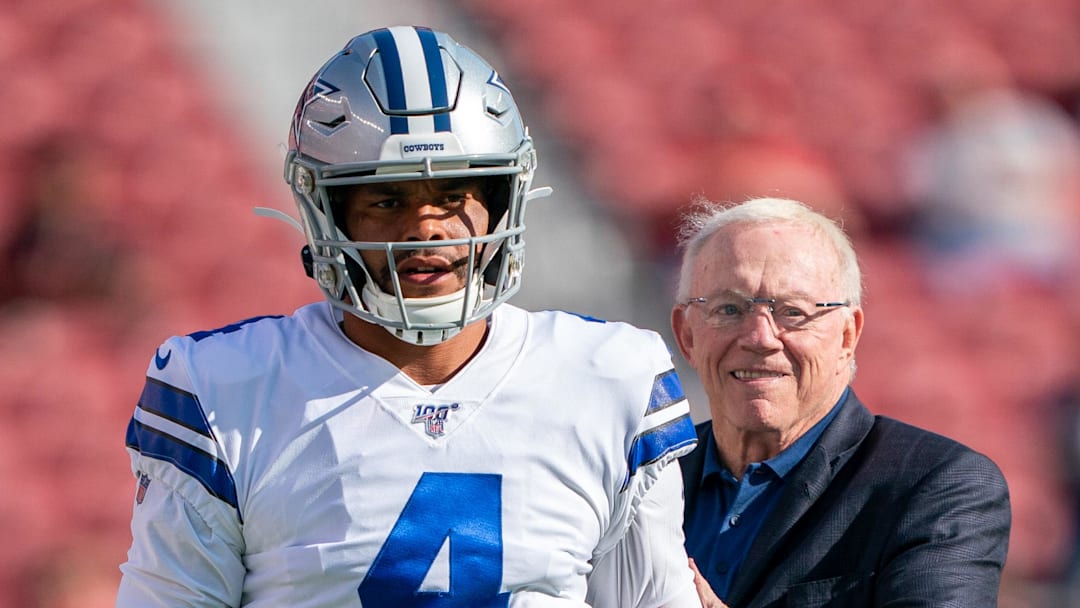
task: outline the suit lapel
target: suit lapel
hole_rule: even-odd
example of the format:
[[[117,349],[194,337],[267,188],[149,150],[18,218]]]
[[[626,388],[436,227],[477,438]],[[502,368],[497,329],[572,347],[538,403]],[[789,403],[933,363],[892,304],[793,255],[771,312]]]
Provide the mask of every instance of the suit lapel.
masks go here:
[[[786,482],[781,499],[765,521],[760,532],[753,542],[746,558],[741,566],[728,599],[729,605],[752,606],[746,600],[755,596],[765,577],[774,570],[774,565],[786,556],[779,553],[782,543],[788,539],[802,517],[826,490],[838,471],[856,449],[873,425],[873,416],[861,403],[851,390],[836,417],[801,463],[792,472]]]

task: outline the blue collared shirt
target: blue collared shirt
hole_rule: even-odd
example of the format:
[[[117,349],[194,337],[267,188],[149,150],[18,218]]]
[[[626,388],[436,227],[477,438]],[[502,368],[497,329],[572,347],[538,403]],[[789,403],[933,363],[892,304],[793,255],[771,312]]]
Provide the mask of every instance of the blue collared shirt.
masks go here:
[[[723,600],[727,599],[737,570],[745,559],[751,544],[782,492],[785,478],[807,454],[835,416],[847,394],[848,388],[827,415],[790,446],[769,460],[749,465],[741,479],[737,479],[720,463],[714,436],[709,432],[704,446],[705,460],[697,500],[697,508],[692,519],[687,522],[686,547],[689,556],[693,558],[715,593]]]

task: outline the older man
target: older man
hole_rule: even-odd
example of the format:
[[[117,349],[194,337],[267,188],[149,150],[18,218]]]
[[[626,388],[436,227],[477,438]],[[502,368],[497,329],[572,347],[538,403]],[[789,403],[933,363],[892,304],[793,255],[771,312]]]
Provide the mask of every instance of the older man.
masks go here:
[[[1006,481],[993,461],[950,439],[870,412],[850,388],[865,317],[861,304],[861,274],[852,245],[838,225],[799,202],[781,199],[757,199],[726,207],[701,200],[682,228],[684,256],[672,322],[679,349],[701,378],[713,419],[698,425],[698,448],[681,460],[686,488],[685,530],[688,553],[700,569],[707,605],[752,608],[771,606],[916,606],[953,607],[995,606],[1010,530],[1010,508]]]

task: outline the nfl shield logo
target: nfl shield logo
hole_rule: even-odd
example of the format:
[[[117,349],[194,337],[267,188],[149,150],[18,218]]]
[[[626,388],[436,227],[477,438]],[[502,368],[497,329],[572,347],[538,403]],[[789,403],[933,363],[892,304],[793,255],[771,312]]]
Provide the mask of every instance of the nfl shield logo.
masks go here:
[[[455,403],[446,405],[435,405],[427,404],[414,406],[414,414],[411,421],[413,423],[424,423],[426,434],[434,438],[442,437],[445,433],[445,424],[448,418],[450,412],[459,408],[459,404]]]
[[[137,504],[142,504],[151,481],[147,474],[140,472],[139,475],[139,484],[135,498]]]

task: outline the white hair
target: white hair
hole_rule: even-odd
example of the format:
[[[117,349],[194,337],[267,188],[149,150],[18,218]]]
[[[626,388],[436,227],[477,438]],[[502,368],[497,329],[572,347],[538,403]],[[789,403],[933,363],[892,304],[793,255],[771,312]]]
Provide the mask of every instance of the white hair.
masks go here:
[[[838,259],[839,284],[845,299],[855,306],[861,305],[863,288],[862,275],[854,248],[848,236],[838,223],[798,201],[781,198],[756,198],[737,204],[720,204],[699,196],[694,200],[691,209],[683,216],[678,233],[679,245],[683,253],[676,294],[678,300],[683,301],[688,298],[693,269],[696,257],[706,242],[720,229],[733,224],[770,224],[777,223],[794,224],[808,227],[823,237],[833,248]]]

